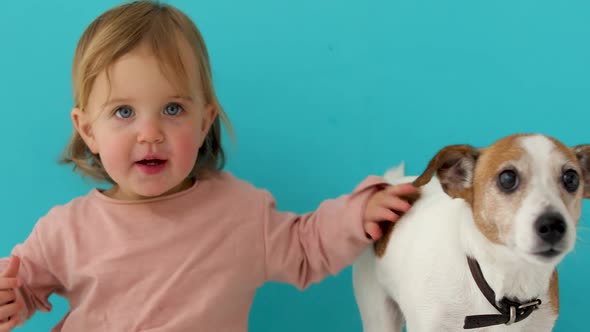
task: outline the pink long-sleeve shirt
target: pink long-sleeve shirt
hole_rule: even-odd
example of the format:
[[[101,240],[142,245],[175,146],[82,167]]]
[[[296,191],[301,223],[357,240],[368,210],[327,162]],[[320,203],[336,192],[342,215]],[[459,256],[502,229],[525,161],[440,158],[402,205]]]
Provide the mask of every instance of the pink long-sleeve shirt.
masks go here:
[[[37,223],[27,240],[14,248],[13,253],[21,258],[19,276],[25,282],[20,292],[28,307],[24,315],[28,319],[36,310],[47,311],[52,308],[47,298],[53,293],[66,297],[71,309],[52,331],[72,332],[197,331],[233,332],[246,331],[249,312],[257,288],[269,280],[287,283],[303,288],[349,266],[369,243],[362,226],[362,216],[367,199],[382,181],[379,177],[368,177],[351,194],[322,202],[316,211],[302,215],[277,211],[272,195],[222,171],[218,176],[197,182],[189,189],[169,196],[141,201],[122,201],[109,198],[96,189],[64,205],[55,207]],[[0,259],[0,270],[6,267],[8,258]]]

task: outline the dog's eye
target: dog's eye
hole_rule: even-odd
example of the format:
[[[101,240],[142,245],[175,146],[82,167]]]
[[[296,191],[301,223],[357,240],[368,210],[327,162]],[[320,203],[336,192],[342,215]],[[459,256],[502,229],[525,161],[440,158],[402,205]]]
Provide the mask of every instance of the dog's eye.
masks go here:
[[[517,189],[517,188],[519,184],[519,178],[517,173],[513,170],[505,170],[500,173],[498,177],[498,185],[501,190],[508,193],[512,192]]]
[[[572,193],[576,192],[579,186],[579,176],[577,172],[575,170],[569,169],[564,172],[562,176],[562,180],[564,187],[568,192]]]

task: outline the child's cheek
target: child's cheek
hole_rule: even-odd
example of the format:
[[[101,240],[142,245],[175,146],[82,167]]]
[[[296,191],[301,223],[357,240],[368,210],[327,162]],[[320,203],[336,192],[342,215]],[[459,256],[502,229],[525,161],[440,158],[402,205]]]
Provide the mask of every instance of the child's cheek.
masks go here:
[[[198,136],[194,131],[184,130],[178,133],[179,135],[177,141],[177,151],[176,155],[179,159],[179,163],[189,172],[191,171],[196,161],[200,142]]]

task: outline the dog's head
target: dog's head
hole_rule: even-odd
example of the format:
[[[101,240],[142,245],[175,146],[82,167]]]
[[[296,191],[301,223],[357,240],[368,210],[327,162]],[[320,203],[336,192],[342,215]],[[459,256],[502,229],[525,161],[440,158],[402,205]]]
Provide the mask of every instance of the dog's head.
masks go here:
[[[461,198],[471,205],[476,226],[490,241],[507,247],[530,261],[544,263],[556,263],[574,247],[577,226],[581,215],[582,198],[590,198],[590,145],[580,145],[570,148],[553,138],[541,135],[528,135],[520,134],[506,137],[485,148],[480,149],[467,145],[455,145],[445,147],[432,159],[424,172],[413,182],[417,186],[425,185],[436,174],[444,191],[453,198]]]

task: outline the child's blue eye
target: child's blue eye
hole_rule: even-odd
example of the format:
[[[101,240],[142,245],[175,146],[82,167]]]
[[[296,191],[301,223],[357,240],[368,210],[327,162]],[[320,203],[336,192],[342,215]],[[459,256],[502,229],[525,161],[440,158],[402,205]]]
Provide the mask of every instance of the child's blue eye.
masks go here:
[[[117,117],[125,119],[132,117],[134,115],[134,111],[128,106],[123,106],[116,109],[115,114]]]
[[[167,116],[168,115],[174,116],[180,114],[183,110],[182,106],[176,103],[171,103],[165,106],[164,112]]]

